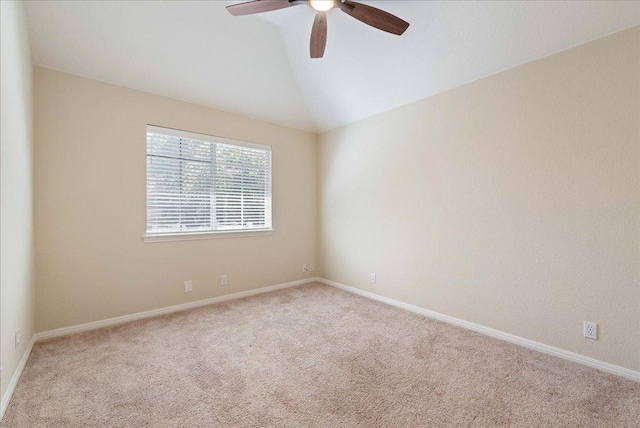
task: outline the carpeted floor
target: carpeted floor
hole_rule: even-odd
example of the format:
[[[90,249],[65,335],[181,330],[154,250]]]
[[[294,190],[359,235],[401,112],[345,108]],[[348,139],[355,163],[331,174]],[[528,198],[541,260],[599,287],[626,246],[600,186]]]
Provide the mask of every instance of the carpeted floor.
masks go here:
[[[640,427],[640,384],[422,317],[327,286],[313,284],[43,342],[35,346],[1,426],[6,427],[332,427],[492,427],[496,426],[575,427]]]

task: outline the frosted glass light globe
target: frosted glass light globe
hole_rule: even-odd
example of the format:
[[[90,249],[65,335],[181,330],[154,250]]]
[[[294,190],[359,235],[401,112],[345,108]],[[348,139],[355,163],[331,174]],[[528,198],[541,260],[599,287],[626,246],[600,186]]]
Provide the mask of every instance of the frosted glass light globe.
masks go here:
[[[333,8],[334,6],[334,0],[309,0],[309,3],[311,7],[317,11],[321,12],[325,12]]]

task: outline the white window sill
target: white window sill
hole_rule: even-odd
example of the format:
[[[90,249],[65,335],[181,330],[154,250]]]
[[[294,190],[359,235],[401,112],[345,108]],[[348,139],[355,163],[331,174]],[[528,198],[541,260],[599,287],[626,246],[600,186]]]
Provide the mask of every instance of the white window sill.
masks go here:
[[[209,232],[187,233],[156,234],[146,235],[142,238],[145,243],[168,242],[175,241],[185,241],[198,240],[217,239],[230,238],[251,237],[274,235],[274,229],[256,229],[254,230],[243,230],[221,231]]]

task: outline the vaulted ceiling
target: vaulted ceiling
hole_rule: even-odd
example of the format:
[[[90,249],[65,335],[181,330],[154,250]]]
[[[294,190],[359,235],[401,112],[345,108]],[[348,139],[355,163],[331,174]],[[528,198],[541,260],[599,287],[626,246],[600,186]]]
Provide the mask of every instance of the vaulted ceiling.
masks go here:
[[[324,59],[309,59],[309,37],[315,11],[305,5],[253,16],[232,17],[224,8],[234,1],[128,2],[93,1],[77,2],[36,1],[26,4],[34,64],[41,66],[195,103],[308,131],[321,132],[409,103],[515,66],[535,60],[640,23],[640,2],[442,2],[414,1],[361,1],[392,13],[412,23],[406,33],[400,37],[378,31],[336,10],[328,12],[328,40]]]

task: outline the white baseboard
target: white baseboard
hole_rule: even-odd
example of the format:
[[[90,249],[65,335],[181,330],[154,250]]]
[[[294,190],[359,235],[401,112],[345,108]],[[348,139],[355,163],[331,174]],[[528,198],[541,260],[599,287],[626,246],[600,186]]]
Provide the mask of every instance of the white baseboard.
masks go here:
[[[365,297],[416,313],[431,318],[451,324],[531,349],[550,355],[585,365],[605,372],[623,377],[632,380],[640,382],[640,372],[628,369],[558,348],[487,327],[412,305],[379,295],[332,281],[320,278],[319,282]]]
[[[35,340],[38,341],[101,328],[129,322],[142,319],[181,311],[189,309],[260,294],[313,282],[320,282],[320,278],[310,278],[301,280],[269,286],[225,295],[157,309],[87,323],[41,332],[35,334]]]
[[[22,357],[13,375],[6,391],[1,401],[0,406],[0,421],[4,416],[5,412],[9,404],[18,382],[26,365],[36,339],[34,334],[31,339],[29,344]]]

